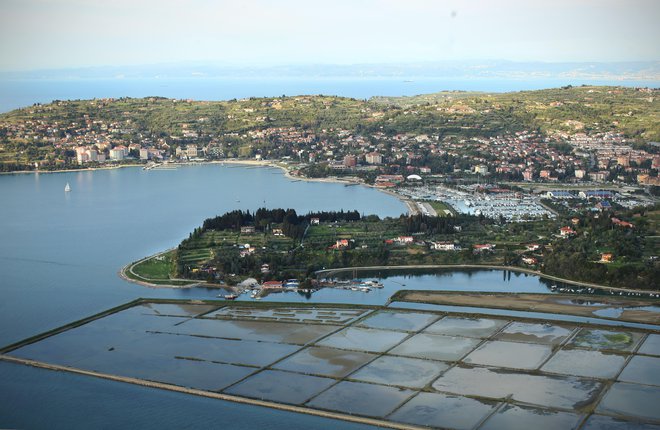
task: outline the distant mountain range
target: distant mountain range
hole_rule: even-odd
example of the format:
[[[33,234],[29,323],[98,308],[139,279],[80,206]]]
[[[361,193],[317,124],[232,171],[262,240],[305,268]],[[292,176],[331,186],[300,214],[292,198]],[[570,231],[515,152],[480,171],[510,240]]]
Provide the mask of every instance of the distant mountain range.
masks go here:
[[[112,66],[26,71],[0,72],[0,79],[95,79],[148,78],[212,78],[231,77],[256,78],[260,77],[283,78],[287,77],[322,78],[448,78],[545,79],[562,78],[608,80],[629,80],[660,81],[660,61],[642,62],[612,62],[608,63],[590,62],[555,63],[533,62],[493,61],[438,62],[389,64],[354,64],[350,65],[326,64],[258,66],[234,65],[230,64],[184,63],[162,64],[135,66]]]

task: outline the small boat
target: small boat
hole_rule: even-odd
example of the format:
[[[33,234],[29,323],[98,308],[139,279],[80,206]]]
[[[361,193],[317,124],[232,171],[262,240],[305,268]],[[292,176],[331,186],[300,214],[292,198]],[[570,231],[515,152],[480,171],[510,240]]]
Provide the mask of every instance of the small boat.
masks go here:
[[[71,190],[70,184],[67,182],[64,189],[65,192],[70,192]]]
[[[234,300],[239,296],[236,294],[227,294],[222,297],[226,300]]]

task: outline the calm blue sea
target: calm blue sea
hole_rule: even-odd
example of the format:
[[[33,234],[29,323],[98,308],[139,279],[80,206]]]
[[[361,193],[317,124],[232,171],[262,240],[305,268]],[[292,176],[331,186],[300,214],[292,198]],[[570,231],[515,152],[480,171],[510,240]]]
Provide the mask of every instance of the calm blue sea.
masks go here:
[[[237,208],[254,210],[260,206],[293,208],[302,213],[313,210],[356,209],[363,213],[376,213],[382,216],[398,216],[407,209],[399,200],[371,188],[330,183],[295,181],[287,179],[279,169],[214,165],[183,166],[177,170],[147,171],[137,168],[62,173],[0,175],[0,344],[5,345],[85,317],[139,297],[214,298],[218,291],[202,288],[189,290],[151,289],[124,282],[116,274],[125,263],[176,245],[206,218]],[[196,428],[267,429],[364,428],[352,424],[244,405],[240,405],[0,362],[0,428],[82,428]],[[547,292],[547,285],[534,276],[514,275],[499,271],[472,271],[413,276],[393,276],[386,279],[384,289],[370,293],[330,290],[312,296],[312,301],[380,304],[405,284],[407,288],[524,291]],[[296,294],[272,295],[271,300],[311,300]],[[63,191],[67,181],[73,190],[69,193]]]
[[[43,79],[0,80],[0,113],[37,103],[47,103],[53,100],[64,100],[115,97],[134,97],[157,96],[201,100],[226,100],[237,98],[311,94],[333,95],[365,99],[374,96],[407,96],[450,90],[501,92],[554,88],[566,85],[618,85],[644,87],[660,87],[660,81],[558,79],[506,79],[486,78],[474,79],[440,78],[401,78],[196,78],[86,79],[54,80]]]

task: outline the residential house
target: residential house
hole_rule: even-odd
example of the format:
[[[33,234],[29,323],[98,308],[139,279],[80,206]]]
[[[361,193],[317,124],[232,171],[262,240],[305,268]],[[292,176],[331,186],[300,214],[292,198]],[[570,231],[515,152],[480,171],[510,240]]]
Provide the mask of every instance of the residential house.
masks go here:
[[[560,235],[563,237],[567,237],[572,236],[576,234],[576,233],[577,232],[570,227],[567,226],[560,228]]]
[[[343,249],[347,249],[349,246],[349,241],[346,239],[339,239],[341,240],[337,240],[335,244],[330,247],[330,249],[334,249],[336,250]]]
[[[265,289],[281,289],[283,285],[281,281],[267,281],[262,283],[262,288]]]
[[[528,265],[535,265],[539,262],[538,261],[536,258],[532,257],[523,257],[522,259],[523,263],[527,264]]]
[[[431,246],[430,244],[431,249],[435,250],[446,251],[453,251],[460,250],[460,246],[452,242],[431,242]]]
[[[496,246],[495,244],[474,244],[473,247],[475,253],[480,253],[489,251],[493,251]]]

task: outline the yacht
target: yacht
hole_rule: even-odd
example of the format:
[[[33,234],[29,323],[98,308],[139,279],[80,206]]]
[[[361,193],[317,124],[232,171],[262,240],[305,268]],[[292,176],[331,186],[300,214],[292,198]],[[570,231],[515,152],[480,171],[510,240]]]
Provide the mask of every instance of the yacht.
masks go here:
[[[64,189],[65,192],[70,192],[71,190],[70,184],[67,182]]]

